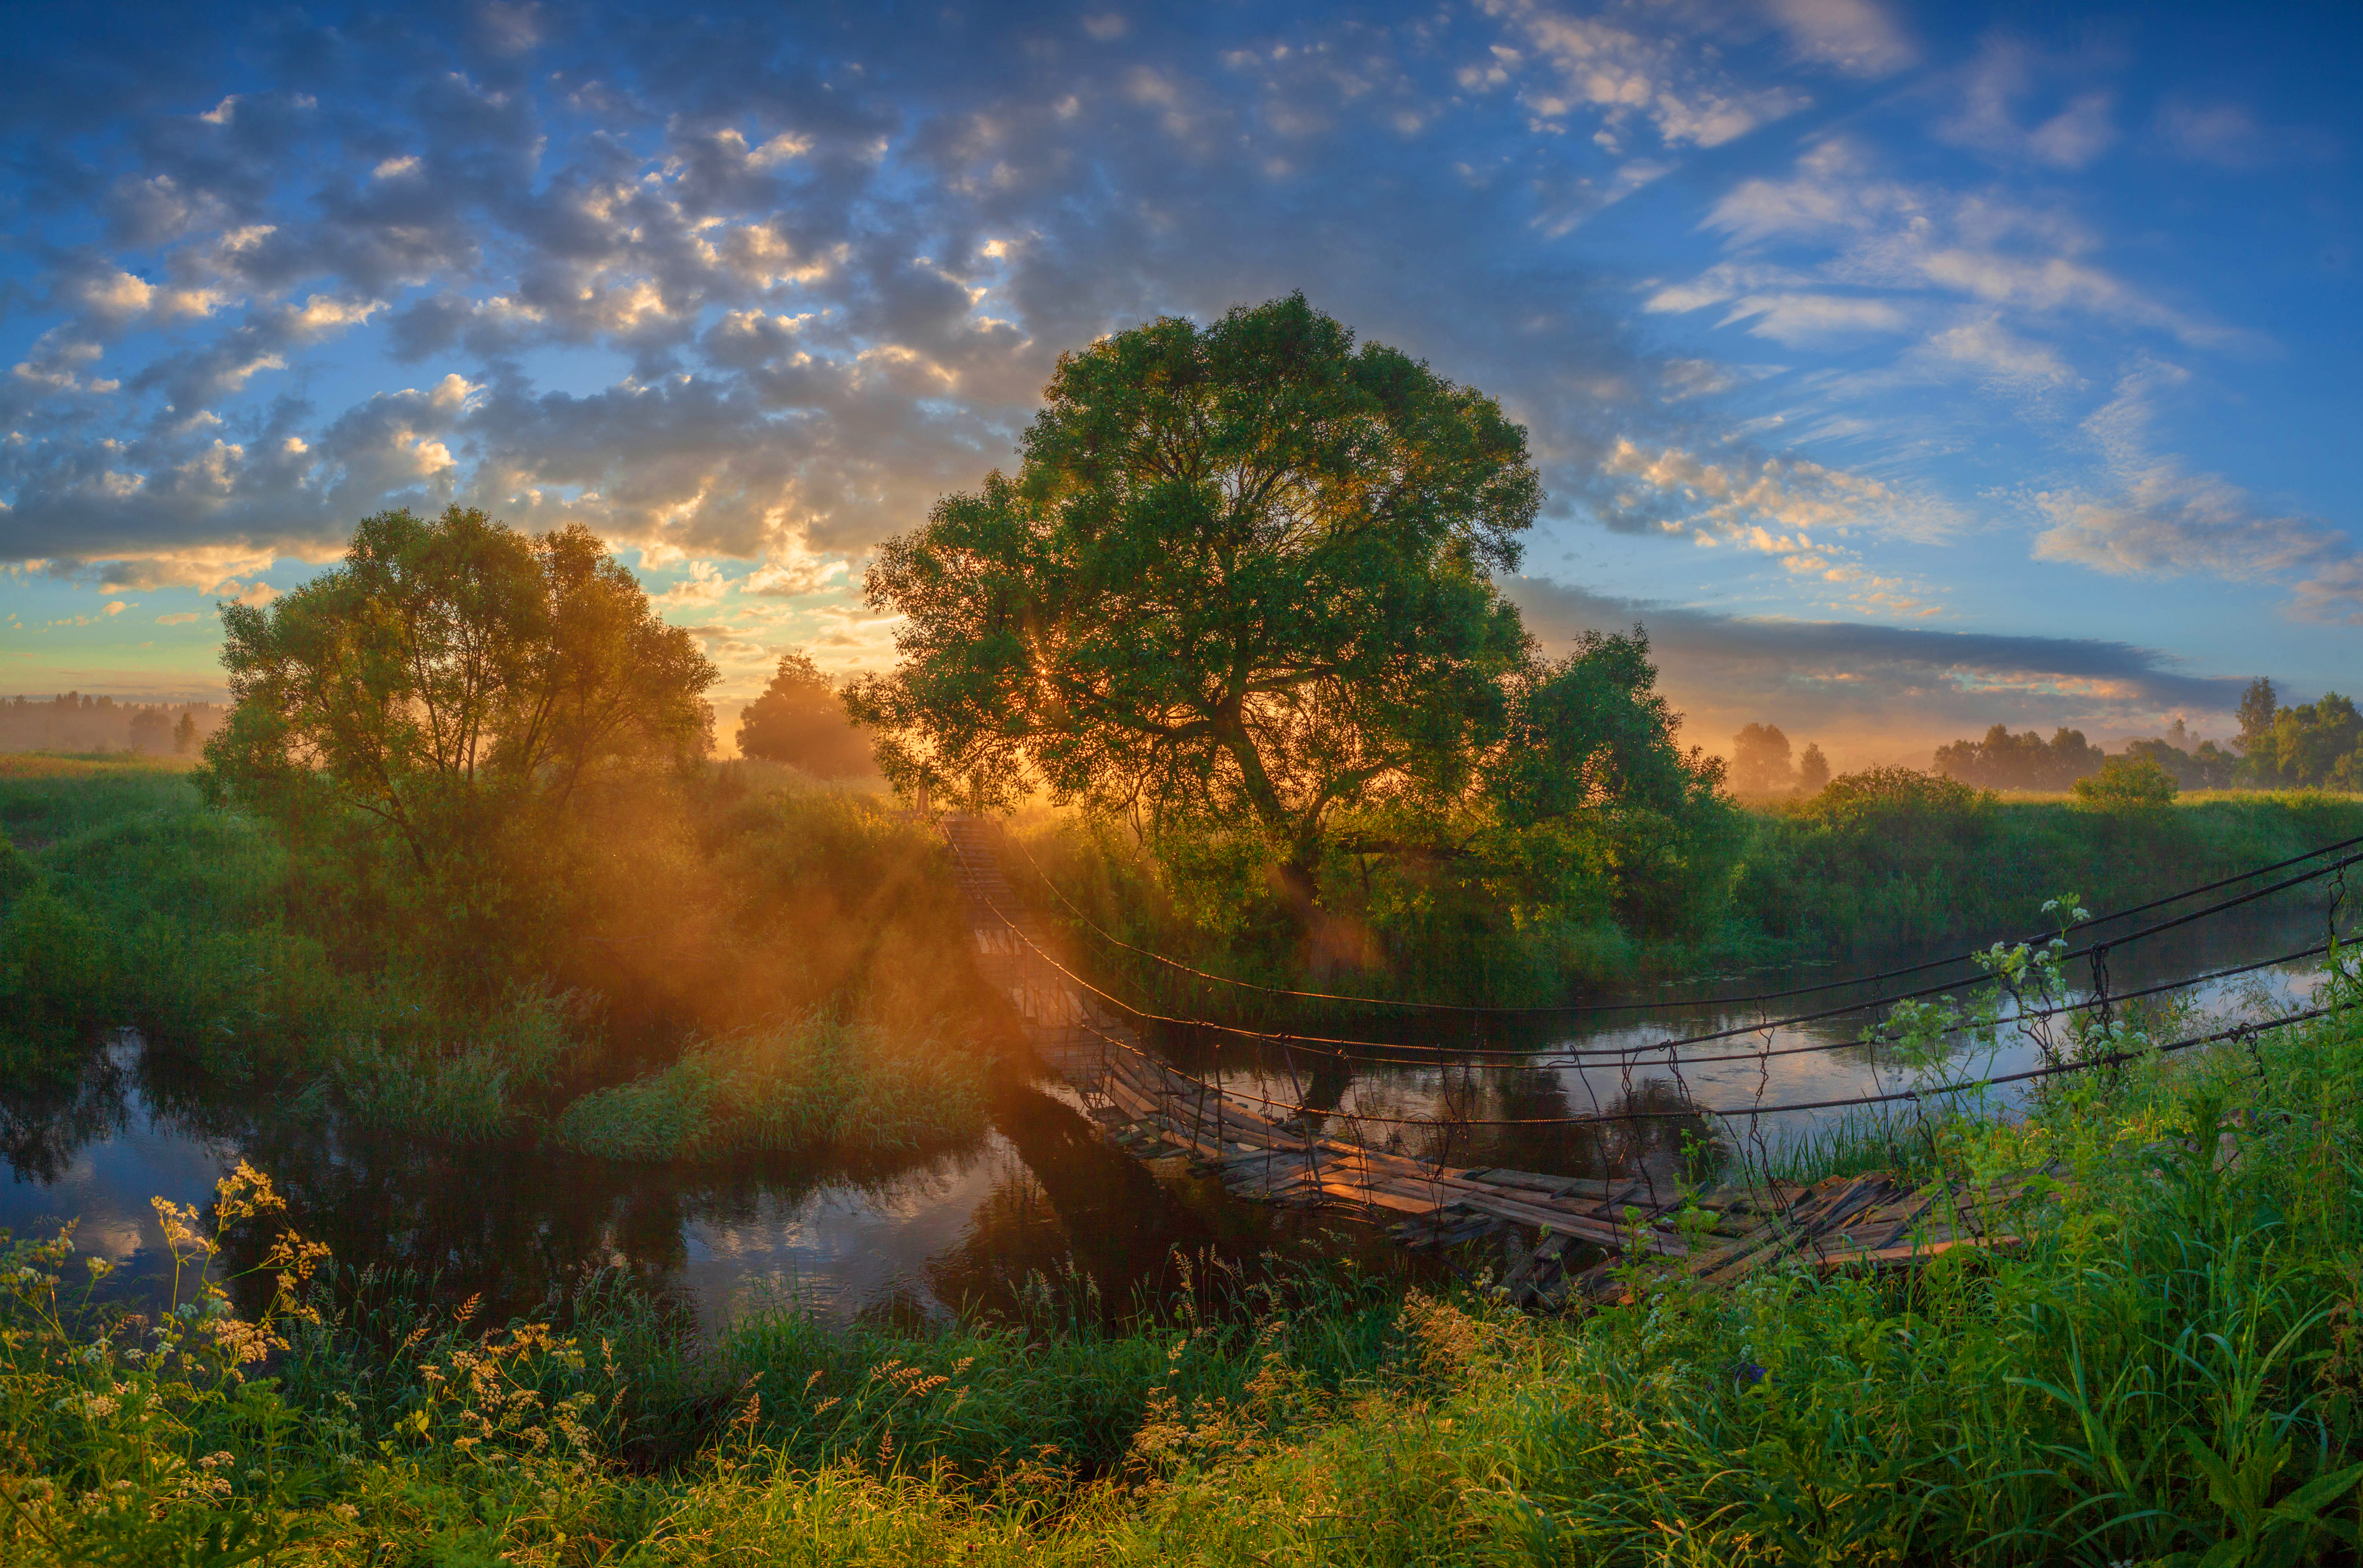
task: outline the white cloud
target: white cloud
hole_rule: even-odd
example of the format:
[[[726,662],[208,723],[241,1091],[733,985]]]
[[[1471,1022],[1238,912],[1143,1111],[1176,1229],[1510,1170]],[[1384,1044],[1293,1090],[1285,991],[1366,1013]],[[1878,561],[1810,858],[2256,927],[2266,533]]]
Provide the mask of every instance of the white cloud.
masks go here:
[[[848,575],[848,564],[844,560],[825,561],[810,556],[795,555],[788,558],[770,560],[749,575],[742,586],[745,593],[776,597],[797,597],[822,591],[839,585]]]
[[[1792,347],[1867,333],[1900,333],[1909,329],[1911,317],[1899,304],[1886,299],[1813,293],[1747,294],[1735,300],[1720,326],[1747,321],[1749,332]]]
[[[2067,170],[2082,169],[2106,151],[2116,140],[2112,94],[2102,90],[2085,90],[2046,116],[2039,110],[2033,125],[2022,123],[2018,103],[2036,91],[2040,63],[2024,45],[2005,38],[1991,39],[1961,77],[1959,109],[1936,127],[1940,138],[2005,161],[2033,162]]]
[[[1627,508],[1652,518],[1663,532],[1712,529],[1719,538],[1770,554],[1788,555],[1824,548],[1808,536],[1810,531],[1844,531],[1869,526],[1917,537],[1931,537],[1947,525],[1942,513],[1873,478],[1795,458],[1716,462],[1673,446],[1652,450],[1620,438],[1602,461],[1603,471],[1627,483]],[[1796,533],[1795,539],[1778,543],[1762,530],[1764,525]]]
[[[1875,78],[1889,75],[1915,62],[1919,51],[1891,16],[1872,0],[1765,0],[1770,15],[1790,36],[1796,52],[1805,59],[1859,77]]]
[[[711,560],[693,560],[687,563],[690,575],[653,596],[655,602],[665,609],[703,608],[717,603],[731,591],[732,583],[721,576],[717,563]]]
[[[2236,580],[2291,581],[2302,610],[2315,618],[2363,621],[2363,553],[2346,534],[2316,519],[2261,507],[2247,491],[2218,475],[2191,472],[2179,458],[2153,452],[2148,433],[2159,399],[2189,382],[2189,373],[2179,367],[2146,359],[2121,379],[2112,401],[2084,422],[2084,430],[2102,454],[2110,489],[2060,489],[2035,494],[2034,502],[2051,523],[2034,542],[2036,558],[2073,562],[2113,575],[2158,577],[2202,574]]]
[[[2081,381],[2049,348],[2014,336],[1995,318],[1991,316],[1945,329],[1928,338],[1928,348],[1935,357],[1958,365],[1990,381],[2035,392],[2082,385]]]
[[[1744,181],[1717,202],[1706,221],[1748,258],[1719,264],[1686,282],[1659,286],[1649,309],[1681,311],[1732,298],[1779,280],[1796,289],[1813,280],[1897,293],[1948,295],[2042,315],[2080,313],[2166,333],[2191,346],[2254,353],[2272,348],[2260,335],[2222,326],[2169,306],[2110,273],[2091,259],[2101,241],[2079,223],[2002,194],[1914,186],[1874,173],[1874,160],[1863,145],[1842,136],[1817,144],[1799,158],[1790,177]],[[1826,258],[1810,271],[1764,261],[1756,253],[1775,244],[1826,246]],[[1811,310],[1795,315],[1799,334],[1813,330]],[[1741,309],[1729,321],[1758,314]]]
[[[1537,0],[1484,0],[1484,9],[1525,41],[1525,49],[1500,50],[1472,83],[1486,86],[1494,72],[1505,82],[1533,62],[1536,69],[1520,99],[1540,124],[1559,128],[1579,114],[1598,119],[1595,141],[1615,152],[1630,122],[1646,123],[1665,147],[1716,147],[1808,105],[1810,96],[1788,85],[1745,86],[1718,67],[1694,37],[1667,28],[1674,16],[1631,7],[1582,17]]]

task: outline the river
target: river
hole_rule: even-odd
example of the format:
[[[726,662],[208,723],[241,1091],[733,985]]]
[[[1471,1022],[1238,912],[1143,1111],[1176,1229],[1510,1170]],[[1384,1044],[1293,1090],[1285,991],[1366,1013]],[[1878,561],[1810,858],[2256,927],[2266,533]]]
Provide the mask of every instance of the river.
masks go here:
[[[153,1300],[167,1288],[173,1266],[150,1199],[201,1204],[241,1157],[268,1173],[289,1199],[292,1222],[349,1264],[409,1271],[447,1301],[480,1293],[494,1316],[524,1311],[599,1270],[616,1270],[713,1323],[760,1305],[791,1301],[828,1315],[938,1319],[962,1306],[1008,1306],[1032,1277],[1110,1309],[1171,1285],[1172,1254],[1237,1261],[1294,1244],[1385,1253],[1370,1228],[1240,1203],[1174,1161],[1151,1169],[1098,1140],[1060,1084],[1011,1080],[996,1087],[988,1130],[963,1143],[893,1155],[690,1167],[625,1166],[539,1152],[468,1149],[344,1129],[316,1102],[275,1102],[192,1074],[127,1031],[96,1041],[74,1080],[0,1085],[0,1224],[22,1238],[75,1221],[79,1245],[118,1264],[109,1294]],[[1228,1083],[1373,1116],[1489,1120],[1546,1119],[1621,1105],[1725,1107],[1834,1099],[1900,1087],[1895,1066],[1858,1043],[1859,1017],[1794,1025],[1696,1050],[1703,1055],[1816,1043],[1829,1050],[1686,1069],[1680,1085],[1659,1065],[1548,1064],[1571,1051],[1645,1046],[1673,1034],[1756,1025],[1758,1016],[1680,1000],[1647,1015],[1591,1019],[1527,1035],[1527,1060],[1441,1058],[1405,1066],[1335,1059],[1320,1073],[1234,1043],[1222,1055]],[[2113,991],[2184,978],[2320,942],[2321,910],[2297,907],[2214,919],[2112,955]],[[1666,1151],[1706,1123],[1667,1121],[1603,1128],[1458,1127],[1447,1153],[1459,1162],[1589,1174]],[[2313,960],[2201,988],[2203,1010],[2302,1003],[2321,972]],[[1829,979],[1828,970],[1758,973],[1717,988],[1759,991]],[[2037,1048],[2020,1043],[1959,1069],[1997,1075],[2040,1063]],[[1766,1138],[1796,1137],[1827,1113],[1764,1119]],[[1217,1057],[1201,1040],[1171,1046],[1201,1067]],[[1434,1025],[1406,1036],[1443,1046],[1457,1034]]]

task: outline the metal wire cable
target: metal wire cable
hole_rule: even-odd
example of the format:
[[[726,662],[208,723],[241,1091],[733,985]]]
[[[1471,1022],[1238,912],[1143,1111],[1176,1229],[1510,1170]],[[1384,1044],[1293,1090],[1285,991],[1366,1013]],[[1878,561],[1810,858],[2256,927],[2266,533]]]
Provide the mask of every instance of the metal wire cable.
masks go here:
[[[1383,1053],[1408,1053],[1419,1057],[1486,1055],[1534,1062],[1532,1055],[1497,1047],[1448,1046],[1281,1032],[1157,1013],[1135,1006],[1066,969],[1044,955],[1061,974],[1110,1004],[1144,1021],[1292,1046],[1315,1045]],[[1685,1047],[1845,1016],[1893,1002],[1919,999],[1994,982],[1999,977],[1990,974],[1803,1013],[1636,1045],[1560,1053],[1554,1066],[1655,1056]],[[2057,961],[2064,964],[2177,928],[2363,863],[2362,853],[2116,938],[2060,953]],[[1668,1066],[1757,1058],[1768,1053],[1754,1051],[1711,1058],[1666,1058]],[[1859,1042],[1835,1041],[1784,1048],[1774,1054],[1795,1055],[1840,1049]],[[995,905],[994,911],[1015,929],[1015,922]],[[2179,984],[2199,983],[2209,976]]]
[[[1104,1042],[1149,1064],[1161,1074],[1205,1090],[1283,1112],[1283,1117],[1338,1118],[1360,1124],[1426,1127],[1572,1126],[1648,1120],[1674,1120],[1707,1116],[1728,1119],[1935,1099],[1996,1085],[2036,1080],[2129,1062],[2146,1055],[2164,1055],[2324,1017],[2359,1006],[2360,1002],[2300,1010],[2260,1024],[2242,1024],[2211,1034],[2134,1052],[2123,1052],[2011,1074],[1930,1088],[1826,1100],[1730,1109],[1696,1107],[1674,1110],[1628,1110],[1547,1118],[1392,1117],[1332,1108],[1316,1108],[1243,1091],[1227,1090],[1174,1066],[1084,1019],[1078,1025]],[[1054,959],[988,896],[982,900],[1020,942],[1056,972],[1092,993],[1115,1001]]]
[[[1692,1107],[1677,1110],[1634,1110],[1546,1118],[1395,1117],[1343,1109],[1311,1107],[1238,1090],[1217,1090],[1215,1085],[1173,1066],[1085,1020],[1080,1026],[1109,1044],[1148,1062],[1160,1073],[1197,1088],[1284,1113],[1279,1120],[1315,1117],[1375,1125],[1436,1128],[1574,1126],[1655,1120],[1682,1120],[1703,1117],[1735,1120],[1793,1112],[1933,1099],[2006,1084],[2042,1079],[2105,1067],[2280,1029],[2363,1007],[2362,1001],[2302,1010],[2260,1023],[2237,1025],[2213,1033],[2137,1051],[2123,1052],[2004,1075],[1922,1088],[1816,1101],[1731,1108]]]

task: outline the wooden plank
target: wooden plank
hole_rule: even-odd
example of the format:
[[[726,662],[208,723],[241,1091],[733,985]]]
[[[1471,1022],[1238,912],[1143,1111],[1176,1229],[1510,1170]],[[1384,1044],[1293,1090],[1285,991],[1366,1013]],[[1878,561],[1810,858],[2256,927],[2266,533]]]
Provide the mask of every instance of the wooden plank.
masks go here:
[[[1437,1212],[1437,1205],[1400,1197],[1379,1188],[1364,1188],[1347,1182],[1333,1182],[1326,1179],[1315,1184],[1325,1195],[1371,1207],[1384,1208],[1394,1211],[1424,1216]]]
[[[1526,1204],[1500,1192],[1463,1196],[1458,1200],[1465,1206],[1522,1223],[1579,1236],[1621,1251],[1631,1244],[1630,1235],[1625,1229],[1593,1218]],[[1644,1228],[1651,1250],[1664,1255],[1686,1256],[1689,1247],[1681,1238]]]
[[[2025,1238],[2006,1233],[1876,1248],[1855,1249],[1828,1254],[1817,1265],[1825,1274],[1849,1265],[1867,1264],[1876,1267],[1909,1266],[1961,1248],[1983,1252],[2014,1250],[2025,1244]]]

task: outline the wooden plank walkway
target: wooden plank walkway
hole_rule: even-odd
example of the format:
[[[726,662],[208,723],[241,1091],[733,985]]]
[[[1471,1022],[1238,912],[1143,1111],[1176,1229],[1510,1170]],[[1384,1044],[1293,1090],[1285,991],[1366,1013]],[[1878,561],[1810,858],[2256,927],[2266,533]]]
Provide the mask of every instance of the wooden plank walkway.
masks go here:
[[[1829,1178],[1808,1187],[1781,1183],[1685,1192],[1643,1177],[1604,1180],[1505,1169],[1434,1165],[1366,1144],[1351,1112],[1299,1117],[1204,1083],[1170,1066],[1113,1010],[1048,963],[1055,944],[1007,882],[997,851],[998,828],[982,819],[952,816],[944,821],[982,968],[1010,997],[1042,1062],[1075,1091],[1104,1136],[1143,1160],[1178,1157],[1218,1176],[1232,1194],[1259,1202],[1342,1209],[1380,1223],[1410,1248],[1498,1242],[1503,1259],[1497,1283],[1520,1302],[1546,1307],[1621,1294],[1618,1262],[1638,1252],[1719,1286],[1778,1260],[1805,1254],[1821,1269],[1904,1267],[1961,1247],[2005,1247],[2017,1243],[2005,1218],[2034,1178],[2016,1177],[1980,1187],[1904,1186],[1881,1174]]]

